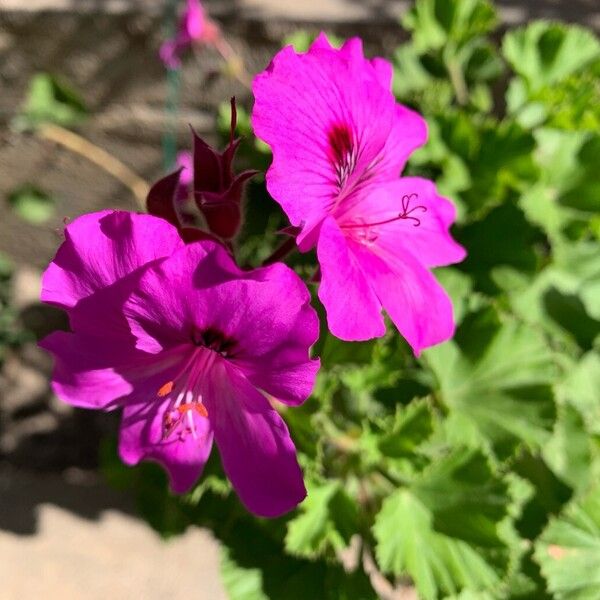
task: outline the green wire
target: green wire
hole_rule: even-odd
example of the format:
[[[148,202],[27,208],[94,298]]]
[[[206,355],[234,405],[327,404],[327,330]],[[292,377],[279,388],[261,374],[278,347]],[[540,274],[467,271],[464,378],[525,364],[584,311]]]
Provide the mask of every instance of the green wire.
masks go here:
[[[177,121],[179,110],[181,77],[180,68],[175,69],[167,69],[167,95],[165,107],[166,117],[166,129],[162,137],[163,167],[165,171],[171,171],[175,167],[177,152]],[[165,39],[171,39],[176,33],[178,14],[178,0],[170,0],[166,6],[164,22]]]

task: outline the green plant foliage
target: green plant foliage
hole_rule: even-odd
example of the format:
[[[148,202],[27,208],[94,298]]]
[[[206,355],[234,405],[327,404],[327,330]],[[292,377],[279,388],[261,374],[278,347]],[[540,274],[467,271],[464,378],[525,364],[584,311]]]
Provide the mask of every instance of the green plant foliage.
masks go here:
[[[600,43],[593,33],[578,27],[540,21],[509,33],[505,37],[503,43],[503,54],[517,75],[509,84],[506,97],[509,112],[517,117],[520,123],[526,126],[537,126],[543,124],[563,129],[597,130],[600,119],[600,88],[598,81],[600,70]]]
[[[424,0],[417,3],[404,17],[402,23],[412,34],[411,42],[400,47],[395,54],[396,75],[393,90],[402,99],[428,112],[440,110],[454,102],[488,112],[491,106],[491,95],[487,85],[501,73],[502,65],[493,43],[485,36],[495,28],[497,20],[494,7],[485,0]]]
[[[52,197],[42,190],[34,186],[27,184],[12,191],[8,196],[8,203],[12,210],[20,217],[31,224],[40,225],[48,221],[55,213],[55,201]]]
[[[450,438],[475,444],[490,445],[500,457],[507,457],[521,443],[538,448],[549,439],[555,417],[555,409],[551,384],[556,379],[557,371],[552,355],[543,337],[523,325],[511,320],[502,323],[494,310],[485,310],[471,316],[458,330],[456,340],[428,350],[424,354],[439,383],[439,397],[451,409],[446,424]]]
[[[52,123],[67,127],[77,125],[85,119],[87,112],[84,102],[78,93],[68,84],[56,77],[47,73],[38,73],[31,80],[26,100],[21,113],[14,122],[15,127],[19,129],[34,129],[45,123]]]
[[[465,588],[475,591],[490,589],[500,584],[508,559],[508,547],[501,537],[499,525],[507,513],[510,501],[506,484],[493,473],[486,458],[480,451],[457,448],[454,452],[423,473],[410,489],[399,489],[384,501],[373,527],[376,543],[377,560],[383,570],[399,575],[409,573],[415,582],[423,599],[435,599],[442,595],[456,593]]]
[[[299,556],[312,557],[323,552],[329,548],[335,551],[340,551],[349,546],[351,536],[358,530],[358,510],[356,504],[343,488],[339,481],[330,481],[320,485],[316,484],[308,485],[308,496],[301,509],[301,514],[289,523],[285,543],[286,549],[290,554]]]
[[[315,289],[312,298],[322,320],[322,335],[312,351],[323,363],[313,395],[302,407],[280,408],[296,445],[308,490],[307,499],[292,513],[276,520],[255,519],[240,505],[214,452],[195,491],[180,499],[167,493],[164,478],[146,465],[130,471],[105,457],[112,481],[134,489],[143,514],[162,535],[174,535],[189,525],[208,527],[222,545],[222,577],[232,600],[330,599],[369,600],[384,596],[378,583],[412,585],[423,600],[543,600],[547,598],[600,599],[600,519],[598,478],[600,474],[600,217],[598,170],[600,162],[600,58],[596,36],[580,27],[538,22],[505,34],[501,45],[505,63],[496,49],[496,13],[492,3],[482,0],[417,0],[402,21],[411,38],[393,51],[394,91],[398,99],[427,116],[430,141],[411,157],[405,173],[429,177],[457,206],[458,217],[453,233],[469,254],[462,264],[436,270],[436,276],[452,297],[457,325],[455,338],[416,357],[391,326],[384,338],[360,343],[346,343],[329,335]],[[235,252],[244,265],[258,266],[285,238],[264,232],[285,228],[286,220],[266,191],[264,179],[257,177],[248,185],[247,218]],[[248,111],[239,106],[238,133],[245,138],[239,157],[244,166],[265,170],[270,161],[269,149],[254,140]],[[317,270],[313,253],[291,255],[288,262],[309,282]],[[315,34],[301,31],[286,41],[303,52]],[[229,106],[223,105],[219,118],[222,135],[229,136]]]
[[[540,21],[508,33],[503,40],[503,53],[513,70],[524,79],[529,89],[534,90],[557,83],[569,76],[578,72],[600,57],[600,44],[593,33],[579,27]]]
[[[588,495],[570,504],[561,516],[553,520],[536,543],[535,558],[540,565],[549,589],[557,599],[590,600],[600,597],[600,489],[596,485]]]

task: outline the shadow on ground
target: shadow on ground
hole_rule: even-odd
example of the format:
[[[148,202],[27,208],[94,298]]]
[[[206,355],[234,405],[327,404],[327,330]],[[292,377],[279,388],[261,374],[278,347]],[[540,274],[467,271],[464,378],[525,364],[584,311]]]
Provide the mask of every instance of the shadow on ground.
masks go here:
[[[17,534],[28,535],[36,533],[38,506],[47,502],[77,514],[86,519],[97,519],[105,509],[115,509],[134,515],[133,504],[125,494],[109,489],[98,472],[98,454],[101,441],[117,432],[119,414],[109,414],[72,408],[59,401],[52,393],[48,382],[52,366],[51,359],[37,346],[37,341],[52,331],[68,329],[68,322],[63,312],[35,302],[23,308],[17,320],[20,327],[35,337],[8,354],[0,372],[0,528]]]

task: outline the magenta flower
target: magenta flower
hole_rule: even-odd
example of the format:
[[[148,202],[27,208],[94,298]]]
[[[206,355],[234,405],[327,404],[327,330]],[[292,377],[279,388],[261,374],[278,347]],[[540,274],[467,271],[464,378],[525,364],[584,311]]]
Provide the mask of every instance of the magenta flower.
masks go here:
[[[177,32],[174,38],[168,40],[163,43],[159,51],[160,57],[165,66],[171,69],[179,68],[181,64],[181,57],[195,42],[208,44],[213,43],[219,34],[219,30],[215,23],[206,17],[203,7],[199,0],[187,0],[186,7],[179,21]]]
[[[131,466],[144,459],[157,461],[167,469],[174,492],[187,492],[200,475],[215,439],[224,469],[245,506],[258,515],[272,517],[289,511],[305,497],[305,488],[288,428],[270,402],[276,399],[291,406],[301,404],[311,392],[319,362],[309,359],[309,348],[318,336],[318,320],[305,285],[292,270],[281,264],[247,272],[241,271],[221,246],[208,240],[184,245],[175,227],[160,218],[123,212],[106,211],[80,217],[65,229],[65,240],[43,277],[42,300],[67,310],[73,333],[54,332],[40,344],[56,357],[52,385],[58,396],[72,405],[103,410],[124,407],[119,446],[122,460]]]
[[[333,49],[323,33],[306,54],[298,54],[289,46],[278,53],[267,70],[257,76],[253,84],[255,103],[252,120],[256,135],[272,147],[273,161],[267,173],[267,189],[285,211],[293,226],[301,229],[296,241],[302,252],[316,246],[322,278],[318,294],[325,307],[331,333],[345,340],[363,340],[384,335],[385,325],[381,312],[382,306],[417,354],[424,348],[451,338],[454,326],[450,299],[428,269],[461,261],[466,253],[448,234],[456,215],[452,204],[437,194],[433,184],[421,178],[398,178],[410,154],[427,140],[427,125],[420,115],[395,102],[391,89],[392,66],[382,59],[365,60],[360,39],[351,39],[339,50]]]

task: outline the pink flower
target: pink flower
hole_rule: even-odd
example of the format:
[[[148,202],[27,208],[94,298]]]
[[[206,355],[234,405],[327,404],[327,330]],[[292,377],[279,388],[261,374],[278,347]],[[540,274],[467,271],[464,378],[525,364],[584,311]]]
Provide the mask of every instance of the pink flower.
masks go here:
[[[172,489],[179,494],[190,489],[199,477],[215,439],[225,471],[244,504],[257,515],[272,517],[289,511],[305,497],[305,488],[288,428],[270,402],[275,399],[289,405],[301,404],[311,392],[319,362],[309,359],[309,348],[318,336],[318,321],[305,286],[294,272],[280,264],[248,272],[241,271],[221,246],[207,240],[185,245],[174,226],[161,219],[148,215],[106,211],[80,217],[65,229],[65,240],[43,277],[42,300],[67,310],[73,333],[54,332],[40,344],[56,357],[52,386],[59,397],[72,405],[103,410],[124,407],[119,446],[122,460],[131,466],[144,459],[158,461],[168,471]]]
[[[439,196],[432,183],[420,178],[398,178],[410,154],[427,140],[427,126],[421,116],[396,102],[390,90],[393,67],[382,59],[365,60],[360,39],[351,39],[339,50],[334,50],[322,33],[306,54],[298,54],[289,46],[278,53],[267,70],[257,76],[253,84],[255,103],[252,120],[256,135],[272,147],[273,161],[267,173],[268,191],[281,205],[293,225],[301,230],[296,240],[302,252],[316,246],[322,275],[319,296],[326,309],[329,328],[334,335],[346,340],[363,340],[384,335],[385,325],[381,312],[382,306],[417,354],[424,348],[451,338],[454,330],[451,301],[430,272],[430,268],[460,262],[466,253],[451,237],[448,231],[456,216],[451,202]]]
[[[176,36],[172,39],[165,41],[160,48],[159,53],[161,59],[165,66],[171,69],[175,69],[180,67],[182,55],[196,42],[209,44],[214,42],[219,34],[219,30],[215,23],[206,17],[203,7],[199,0],[187,0],[186,7],[179,22]]]

